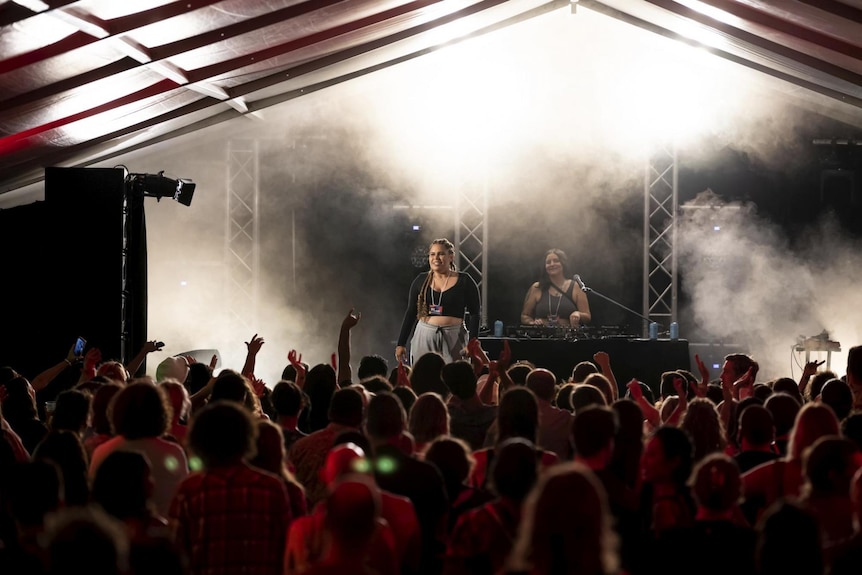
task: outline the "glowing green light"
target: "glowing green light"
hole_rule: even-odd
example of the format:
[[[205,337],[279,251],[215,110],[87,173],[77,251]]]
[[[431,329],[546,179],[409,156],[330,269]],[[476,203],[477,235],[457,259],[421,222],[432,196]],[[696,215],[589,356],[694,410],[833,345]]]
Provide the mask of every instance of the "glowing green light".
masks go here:
[[[179,462],[177,458],[173,456],[166,456],[164,463],[166,469],[171,472],[176,471],[179,467]]]
[[[377,471],[382,474],[389,474],[395,471],[397,466],[396,462],[393,458],[384,456],[377,459],[376,464]]]
[[[204,468],[202,460],[199,457],[193,456],[189,460],[189,467],[191,471],[199,471]]]

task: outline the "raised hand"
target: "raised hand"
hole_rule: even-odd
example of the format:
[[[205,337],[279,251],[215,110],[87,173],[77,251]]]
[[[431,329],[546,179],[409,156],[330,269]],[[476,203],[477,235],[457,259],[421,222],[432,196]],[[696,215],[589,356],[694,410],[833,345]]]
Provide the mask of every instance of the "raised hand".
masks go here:
[[[307,373],[304,365],[302,362],[302,354],[297,354],[296,350],[290,350],[288,354],[288,360],[295,369],[296,371],[296,383],[298,387],[303,388]]]
[[[744,375],[731,384],[736,399],[744,399],[742,392],[745,391],[745,397],[751,395],[755,377],[756,369],[755,365],[751,365]]]
[[[802,377],[810,377],[816,374],[819,367],[825,363],[825,360],[817,361],[813,361],[807,362],[803,369]]]
[[[397,385],[402,386],[411,387],[409,377],[403,361],[399,361],[397,375]]]
[[[264,381],[254,376],[254,374],[250,374],[248,377],[254,392],[257,397],[261,397],[264,395],[266,388]]]
[[[214,353],[209,364],[210,370],[214,370],[218,362],[218,355]]]
[[[481,343],[477,338],[473,338],[468,341],[467,346],[467,350],[470,356],[475,358],[481,361],[484,355],[483,351],[481,347]]]
[[[636,401],[639,401],[643,399],[643,391],[638,380],[634,378],[628,382],[626,387],[628,389],[632,399]]]
[[[354,308],[351,308],[350,310],[343,320],[342,324],[342,328],[350,329],[357,325],[361,318],[361,312],[354,312]]]
[[[508,339],[504,339],[502,349],[497,360],[498,369],[505,371],[511,364],[512,358],[512,354],[510,346]]]
[[[695,354],[695,360],[699,373],[701,376],[702,382],[705,382],[705,384],[708,384],[710,380],[710,374],[708,368],[699,356],[699,354]]]
[[[263,337],[259,337],[258,334],[254,334],[250,340],[246,342],[247,350],[250,355],[256,355],[260,350],[263,344],[265,343]]]
[[[602,366],[609,365],[610,361],[609,354],[604,351],[598,351],[592,356],[597,365]]]

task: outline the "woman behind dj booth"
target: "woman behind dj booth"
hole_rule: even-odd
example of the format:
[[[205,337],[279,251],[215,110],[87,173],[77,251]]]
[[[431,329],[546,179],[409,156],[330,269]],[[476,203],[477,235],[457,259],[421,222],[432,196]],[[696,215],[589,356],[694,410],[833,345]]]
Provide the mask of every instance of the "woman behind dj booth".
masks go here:
[[[531,285],[525,298],[521,314],[521,325],[538,325],[554,327],[576,327],[590,322],[591,316],[587,295],[572,278],[568,265],[568,260],[564,251],[553,247],[545,253],[543,269],[540,280]]]

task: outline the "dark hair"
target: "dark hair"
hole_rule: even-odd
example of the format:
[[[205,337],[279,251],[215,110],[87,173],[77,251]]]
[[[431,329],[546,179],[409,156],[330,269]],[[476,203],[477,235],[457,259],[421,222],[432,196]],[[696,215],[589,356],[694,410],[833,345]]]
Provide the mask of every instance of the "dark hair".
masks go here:
[[[820,543],[820,536],[818,522],[815,516],[798,502],[789,498],[781,498],[767,508],[757,523],[758,539],[756,551],[757,572],[763,575],[778,575],[790,573],[808,574],[823,573],[824,561]]]
[[[850,348],[848,352],[846,373],[850,376],[857,382],[862,382],[862,345],[858,345]]]
[[[526,378],[525,385],[535,393],[538,398],[550,402],[555,398],[556,390],[556,376],[548,369],[538,368],[531,371]]]
[[[764,406],[757,404],[753,404],[744,408],[740,413],[738,419],[738,428],[739,446],[744,438],[754,446],[762,446],[770,444],[774,440],[775,432],[773,418],[771,412]]]
[[[434,352],[429,352],[422,354],[414,363],[410,375],[410,381],[412,389],[418,396],[425,392],[430,391],[436,392],[445,398],[448,397],[451,392],[443,381],[442,376],[442,370],[446,362],[440,353]]]
[[[576,455],[583,457],[592,457],[611,444],[614,440],[619,427],[618,417],[615,411],[606,406],[593,405],[582,409],[575,416],[572,425],[572,433]]]
[[[310,401],[308,416],[308,430],[312,432],[325,428],[331,420],[330,411],[330,405],[338,388],[336,380],[338,376],[330,364],[320,363],[308,370],[304,390]]]
[[[392,393],[399,397],[406,412],[409,414],[418,396],[416,394],[410,387],[402,386],[397,386],[392,389]]]
[[[92,498],[109,514],[119,519],[145,518],[151,507],[148,491],[148,483],[150,479],[151,467],[149,460],[141,451],[120,451],[109,453],[96,470],[92,487]]]
[[[135,382],[126,385],[123,389],[118,392],[110,403],[108,416],[111,421],[113,432],[128,439],[137,439],[151,437],[159,437],[169,431],[171,419],[171,408],[166,394],[162,388],[151,383],[145,382]]]
[[[30,385],[28,380],[22,376],[17,376],[8,381],[4,385],[6,392],[6,396],[3,402],[2,408],[4,417],[13,427],[17,427],[18,422],[30,419],[34,419],[38,417],[36,406],[30,394],[29,389]]]
[[[213,384],[209,400],[211,401],[228,400],[235,401],[241,404],[245,405],[248,395],[251,391],[248,379],[239,372],[231,369],[223,369],[216,378]]]
[[[853,394],[848,384],[839,378],[834,378],[827,381],[823,386],[820,393],[821,402],[830,406],[833,410],[840,421],[849,415],[853,407]]]
[[[555,255],[559,258],[562,268],[563,277],[568,277],[570,276],[568,264],[568,258],[566,254],[563,250],[556,248],[551,248],[545,252],[541,262],[539,285],[540,289],[545,289],[551,286],[551,281],[549,277],[545,266],[548,256]]]
[[[218,400],[209,403],[198,411],[191,420],[187,436],[187,443],[191,452],[198,456],[207,468],[229,465],[245,458],[252,458],[256,452],[256,444],[259,431],[253,415],[242,405],[230,400]]]
[[[537,367],[530,362],[524,360],[520,360],[507,369],[507,373],[514,384],[519,385],[525,385],[527,375]]]
[[[666,459],[678,459],[678,464],[672,474],[673,481],[679,486],[685,485],[692,471],[694,452],[694,444],[688,432],[683,429],[674,426],[662,425],[652,432],[651,436],[660,442]]]
[[[440,436],[430,443],[424,454],[424,460],[433,464],[439,469],[444,480],[450,500],[454,500],[457,496],[459,490],[469,477],[476,464],[470,446],[464,440],[450,436]]]
[[[406,423],[406,413],[399,398],[391,392],[383,392],[372,397],[368,403],[366,421],[366,432],[371,439],[388,439],[396,437],[404,431]]]
[[[362,357],[358,366],[357,375],[360,381],[366,378],[377,375],[386,378],[389,370],[387,360],[380,355],[376,354],[372,355],[367,355]]]
[[[647,402],[651,404],[655,404],[655,399],[653,391],[651,387],[647,384],[641,381],[637,382],[641,389],[643,396]],[[626,387],[626,392],[624,397],[631,398],[631,392]]]
[[[84,505],[88,502],[90,494],[88,475],[88,457],[85,449],[78,434],[70,430],[62,429],[58,430],[51,430],[36,447],[32,455],[32,460],[49,460],[57,464],[62,473],[65,496],[65,503],[70,506],[79,505]]]
[[[464,400],[469,399],[475,395],[477,390],[477,378],[472,365],[469,361],[463,360],[457,360],[444,365],[441,371],[441,376],[446,386],[454,396]]]
[[[519,502],[523,501],[535,483],[538,476],[538,462],[535,447],[529,440],[519,437],[512,437],[501,442],[495,449],[495,454],[490,470],[490,489],[498,495]]]
[[[361,424],[363,415],[364,405],[362,392],[355,388],[351,387],[346,387],[335,390],[329,403],[328,418],[330,422],[352,427],[357,427]]]
[[[56,399],[55,411],[51,419],[50,427],[53,429],[65,429],[78,433],[82,432],[88,423],[91,407],[92,397],[91,393],[76,389],[68,389],[59,393]]]
[[[772,413],[776,436],[781,436],[789,433],[793,426],[797,415],[801,408],[800,404],[793,396],[783,392],[773,394],[764,402],[764,406]]]
[[[274,386],[270,396],[270,401],[277,415],[285,417],[296,417],[302,409],[304,401],[304,393],[293,381],[282,379]]]
[[[114,397],[124,388],[123,384],[113,381],[104,384],[94,393],[92,401],[92,428],[96,433],[104,435],[112,435],[113,432],[109,415],[109,407]]]
[[[497,443],[513,437],[519,437],[527,439],[532,443],[536,442],[538,427],[538,404],[534,393],[526,387],[520,386],[515,386],[506,391],[500,398],[497,415]]]
[[[742,483],[739,465],[734,459],[723,453],[716,452],[706,455],[695,467],[688,482],[695,500],[700,506],[713,511],[725,511],[730,509],[741,500]]]
[[[360,380],[359,386],[360,385],[371,393],[378,393],[384,391],[392,391],[393,387],[386,377],[378,374],[375,374]]]
[[[43,524],[46,515],[60,508],[64,495],[64,490],[62,470],[53,460],[46,458],[15,462],[8,470],[4,470],[3,487],[14,497],[4,497],[9,515],[23,527],[37,527]],[[4,446],[9,444],[3,441]]]
[[[559,387],[556,393],[554,404],[559,408],[567,410],[571,412],[573,409],[571,401],[571,395],[573,390],[577,384],[569,382]]]
[[[593,405],[607,405],[607,401],[606,397],[598,387],[588,384],[583,383],[575,385],[571,393],[570,400],[575,415],[588,406]]]
[[[213,371],[208,364],[195,362],[190,365],[187,377],[185,382],[181,382],[186,385],[189,392],[192,395],[196,393],[207,385],[213,374]]]
[[[756,376],[759,366],[750,355],[739,353],[725,355],[724,359],[730,366],[734,380],[735,380],[741,377],[747,372],[749,368],[754,367],[753,373]]]
[[[581,361],[574,366],[572,373],[571,379],[573,383],[581,383],[585,380],[587,376],[593,373],[599,373],[600,371],[598,367],[593,362],[587,361]]]
[[[781,377],[774,380],[772,386],[773,392],[785,392],[793,396],[798,400],[800,404],[804,401],[800,392],[798,383],[790,377]]]

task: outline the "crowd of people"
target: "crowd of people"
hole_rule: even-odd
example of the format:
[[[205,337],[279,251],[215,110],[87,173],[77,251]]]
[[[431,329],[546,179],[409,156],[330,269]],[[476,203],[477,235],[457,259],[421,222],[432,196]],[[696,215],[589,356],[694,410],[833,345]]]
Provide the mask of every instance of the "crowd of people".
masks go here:
[[[332,362],[309,365],[291,349],[281,379],[271,385],[254,376],[254,365],[265,340],[256,334],[247,343],[245,364],[219,370],[182,356],[159,362],[155,376],[139,376],[118,361],[104,361],[94,347],[78,362],[69,357],[31,380],[10,366],[0,369],[0,572],[50,574],[80,571],[123,574],[480,573],[571,573],[597,575],[655,573],[843,574],[859,572],[862,550],[862,346],[850,349],[845,375],[822,369],[821,362],[808,362],[799,382],[786,378],[758,381],[758,364],[747,354],[728,355],[720,374],[713,374],[698,360],[698,376],[685,369],[666,372],[658,382],[617,382],[607,353],[574,363],[568,382],[504,348],[499,358],[489,358],[475,337],[467,342],[467,358],[445,361],[438,352],[428,351],[411,367],[374,354],[362,357],[353,376],[350,334],[361,318],[351,310],[342,321]],[[74,384],[56,394],[52,413],[40,413],[35,399],[53,381],[72,372]],[[157,350],[156,342],[146,343],[144,356]]]
[[[498,357],[489,357],[463,317],[474,287],[453,270],[451,243],[435,242],[428,257],[432,270],[415,281],[394,364],[378,353],[361,357],[354,375],[351,334],[362,318],[351,309],[336,330],[335,352],[327,363],[303,362],[300,350],[289,350],[280,380],[267,383],[255,375],[256,359],[266,343],[258,333],[247,340],[245,363],[220,369],[185,356],[166,357],[149,376],[142,367],[162,348],[150,340],[128,364],[103,357],[96,347],[68,356],[40,374],[19,374],[12,365],[0,369],[0,574],[54,575],[80,572],[109,575],[528,574],[633,575],[660,573],[845,575],[862,568],[862,345],[849,349],[845,373],[836,373],[815,360],[806,364],[800,379],[764,378],[754,357],[731,353],[717,375],[697,358],[696,373],[685,367],[663,373],[660,380],[617,382],[609,353],[572,359],[571,375],[565,380],[527,358],[514,357],[505,341]],[[552,285],[569,291],[560,254],[550,251],[544,263]],[[576,298],[568,322],[587,322],[590,309]],[[429,332],[413,336],[412,363],[406,363],[408,338],[422,324]],[[559,316],[552,298],[547,311]]]

